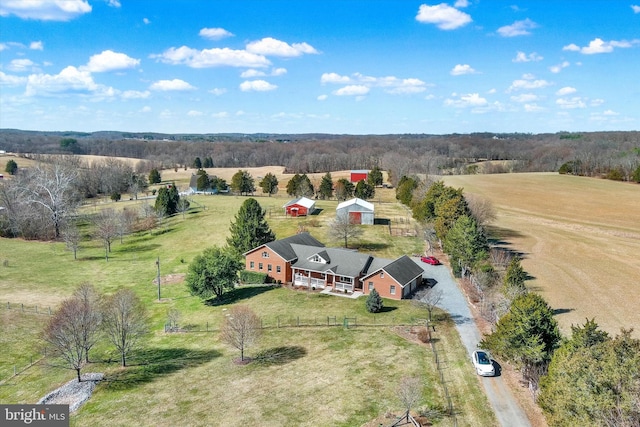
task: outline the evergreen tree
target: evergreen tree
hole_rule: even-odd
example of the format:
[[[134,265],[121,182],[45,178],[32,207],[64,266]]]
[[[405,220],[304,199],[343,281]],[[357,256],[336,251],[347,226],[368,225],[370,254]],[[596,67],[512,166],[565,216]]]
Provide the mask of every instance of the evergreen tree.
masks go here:
[[[418,181],[412,177],[403,176],[400,180],[396,189],[396,199],[398,200],[406,206],[411,206],[412,202],[413,195],[413,191],[418,187]]]
[[[214,165],[213,161],[211,157],[206,157],[203,163],[203,167],[206,168],[213,168],[214,166]]]
[[[231,187],[233,191],[242,195],[247,195],[255,191],[254,178],[245,170],[240,170],[233,175],[231,183]]]
[[[528,292],[524,283],[527,278],[527,274],[522,267],[518,257],[513,257],[508,265],[504,279],[504,293],[508,296],[516,296]]]
[[[350,181],[344,178],[340,178],[337,182],[335,186],[335,196],[339,201],[343,201],[353,197],[355,187]]]
[[[442,197],[436,201],[435,210],[435,223],[434,225],[437,237],[442,240],[445,240],[449,231],[460,217],[468,214],[468,210],[466,202],[460,190],[460,193],[450,198]]]
[[[194,169],[201,169],[202,167],[202,162],[200,158],[201,157],[196,157],[192,165]]]
[[[208,174],[203,170],[199,170],[198,173],[198,177],[196,183],[196,187],[198,191],[204,191],[210,189],[211,185]],[[203,173],[200,172],[202,171]]]
[[[275,236],[269,227],[265,219],[265,212],[254,198],[249,198],[243,203],[235,217],[235,221],[231,224],[230,231],[230,236],[227,241],[229,247],[234,249],[237,253],[241,254],[265,243],[275,240]]]
[[[179,193],[174,182],[170,185],[161,187],[158,192],[155,203],[155,210],[168,216],[175,214],[177,211],[178,203],[180,198]]]
[[[372,199],[375,195],[375,187],[364,180],[361,180],[356,184],[354,193],[355,197],[365,200]]]
[[[459,277],[462,274],[466,274],[466,272],[476,266],[479,261],[486,259],[488,252],[488,244],[486,237],[473,218],[463,215],[456,222],[446,236],[443,242],[443,249],[450,257],[451,266],[455,275]]]
[[[377,164],[373,169],[369,172],[367,180],[369,184],[375,187],[375,186],[379,186],[383,184],[383,176],[382,172],[378,166]]]
[[[640,183],[640,164],[635,170],[632,175],[632,181],[637,182],[635,183]]]
[[[7,161],[5,169],[5,172],[9,173],[11,175],[15,175],[18,169],[18,166],[16,162],[12,159],[11,159]]]
[[[319,197],[324,200],[332,198],[333,192],[333,183],[332,178],[330,172],[327,172],[323,177],[320,184],[319,191]]]
[[[377,291],[373,289],[366,299],[366,308],[369,313],[379,313],[383,308],[383,303],[382,299]]]
[[[287,186],[287,194],[290,196],[296,196],[297,194],[299,183],[301,178],[301,174],[296,174],[288,181]]]
[[[277,193],[278,189],[278,181],[275,175],[271,173],[267,173],[261,181],[259,185],[264,193],[271,195]]]
[[[150,184],[157,184],[161,182],[161,176],[158,170],[154,168],[150,171],[148,180]]]

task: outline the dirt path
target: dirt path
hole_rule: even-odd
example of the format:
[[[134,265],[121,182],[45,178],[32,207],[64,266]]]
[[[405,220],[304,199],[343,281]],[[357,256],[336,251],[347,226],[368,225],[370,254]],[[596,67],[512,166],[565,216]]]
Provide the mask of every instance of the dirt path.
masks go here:
[[[448,312],[454,321],[463,344],[467,350],[469,357],[469,363],[471,363],[471,356],[481,338],[480,331],[476,324],[465,297],[448,269],[445,265],[432,266],[422,263],[418,258],[414,258],[415,262],[426,270],[425,276],[436,280],[435,288],[442,290],[443,296],[438,306]],[[506,427],[531,427],[529,420],[512,393],[505,380],[502,376],[495,376],[481,379],[487,397],[501,426]]]

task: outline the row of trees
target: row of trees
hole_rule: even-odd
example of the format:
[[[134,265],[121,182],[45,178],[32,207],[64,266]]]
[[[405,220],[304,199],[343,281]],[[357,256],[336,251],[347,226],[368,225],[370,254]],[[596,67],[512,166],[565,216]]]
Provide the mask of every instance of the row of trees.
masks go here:
[[[126,366],[127,357],[140,343],[147,332],[148,319],[146,311],[136,294],[128,289],[121,289],[109,297],[102,296],[91,284],[83,284],[76,290],[71,298],[63,301],[47,323],[42,333],[42,338],[53,351],[52,355],[62,360],[65,366],[76,371],[78,381],[81,382],[81,370],[90,360],[89,353],[99,341],[107,340],[118,352],[122,367]]]

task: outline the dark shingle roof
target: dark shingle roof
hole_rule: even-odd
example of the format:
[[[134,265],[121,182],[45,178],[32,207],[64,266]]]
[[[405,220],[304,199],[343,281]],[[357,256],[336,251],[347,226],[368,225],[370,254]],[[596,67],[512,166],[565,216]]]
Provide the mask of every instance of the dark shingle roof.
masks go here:
[[[421,267],[416,264],[412,259],[405,255],[404,255],[382,268],[402,286],[404,286],[417,277],[422,275],[424,271]]]
[[[293,266],[302,269],[321,272],[330,271],[337,275],[348,277],[357,277],[363,272],[367,271],[373,259],[370,255],[357,252],[357,251],[338,248],[323,248],[321,252],[316,248],[312,248],[299,245],[292,245],[292,247],[298,255],[298,259]],[[309,258],[316,254],[321,254],[322,258],[326,259],[330,262],[326,264],[310,261]]]
[[[294,244],[315,247],[324,247],[324,245],[308,233],[301,233],[286,238],[270,242],[264,245],[268,247],[288,262],[296,259],[297,255],[290,245]]]

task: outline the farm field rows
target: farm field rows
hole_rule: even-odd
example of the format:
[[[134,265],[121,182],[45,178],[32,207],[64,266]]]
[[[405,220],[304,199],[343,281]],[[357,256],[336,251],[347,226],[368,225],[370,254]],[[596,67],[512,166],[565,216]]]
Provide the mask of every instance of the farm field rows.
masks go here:
[[[636,327],[633,335],[640,336],[640,246],[640,186],[613,181],[548,173],[448,176],[442,178],[447,185],[464,188],[465,193],[476,194],[491,200],[497,212],[497,219],[490,228],[490,233],[506,247],[523,255],[522,265],[532,278],[526,283],[530,289],[541,294],[557,312],[557,319],[564,333],[569,333],[571,325],[583,324],[587,318],[594,318],[603,329],[612,334],[619,333],[620,328]]]

